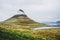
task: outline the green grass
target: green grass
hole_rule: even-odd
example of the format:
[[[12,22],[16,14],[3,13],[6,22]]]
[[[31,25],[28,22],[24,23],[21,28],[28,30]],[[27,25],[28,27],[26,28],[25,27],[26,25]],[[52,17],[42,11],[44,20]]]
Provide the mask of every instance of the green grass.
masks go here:
[[[29,29],[37,27],[41,27],[40,26],[42,27],[43,25],[47,26],[46,25],[41,23],[40,25],[40,23],[36,24],[37,23],[31,24],[25,24],[27,25],[21,24],[21,25],[10,23],[0,23],[0,27],[10,29]]]
[[[16,30],[16,28],[9,29],[9,26],[8,28],[4,28],[7,26],[3,27],[0,27],[0,40],[60,40],[60,28],[52,29],[39,30],[32,30],[24,29]],[[18,29],[18,28],[17,27],[17,29]]]

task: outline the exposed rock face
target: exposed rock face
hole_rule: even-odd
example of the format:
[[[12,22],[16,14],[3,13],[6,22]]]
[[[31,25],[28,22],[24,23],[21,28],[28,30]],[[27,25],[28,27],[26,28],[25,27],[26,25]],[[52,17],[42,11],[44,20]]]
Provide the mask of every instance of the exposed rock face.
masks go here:
[[[18,14],[21,15],[26,15],[24,11],[22,9],[18,9],[20,10],[16,13]]]

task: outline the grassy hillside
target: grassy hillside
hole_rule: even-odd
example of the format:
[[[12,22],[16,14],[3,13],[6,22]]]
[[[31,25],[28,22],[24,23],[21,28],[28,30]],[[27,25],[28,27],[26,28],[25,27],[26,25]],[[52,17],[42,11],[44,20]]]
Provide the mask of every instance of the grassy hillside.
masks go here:
[[[38,27],[42,26],[40,27],[45,26],[47,25],[43,23],[41,23],[35,22],[35,21],[31,19],[26,15],[14,15],[14,16],[6,20],[1,23],[0,24],[3,25],[1,24],[5,25],[18,27],[22,26],[26,26],[30,28]]]
[[[47,26],[47,25],[43,23],[39,23],[32,20],[25,15],[15,15],[9,19],[5,20],[5,21],[0,23],[0,40],[60,40],[60,29],[54,29],[40,30],[33,30],[30,28],[38,27]]]
[[[12,24],[0,23],[0,40],[60,40],[60,28],[56,29],[58,28],[54,29],[50,29],[42,30],[31,30],[32,27],[21,25],[22,26],[18,25],[19,26],[15,25],[12,26]]]
[[[21,27],[14,25],[16,26],[13,26],[9,24],[5,24],[1,23],[0,26],[0,40],[60,40],[60,28],[56,29],[58,28],[54,29],[50,29],[40,30],[33,30],[29,29],[32,27],[24,26],[19,26]]]
[[[60,28],[52,29],[40,30],[34,30],[22,29],[18,29],[18,30],[14,28],[12,29],[4,28],[0,26],[0,40],[60,40]]]

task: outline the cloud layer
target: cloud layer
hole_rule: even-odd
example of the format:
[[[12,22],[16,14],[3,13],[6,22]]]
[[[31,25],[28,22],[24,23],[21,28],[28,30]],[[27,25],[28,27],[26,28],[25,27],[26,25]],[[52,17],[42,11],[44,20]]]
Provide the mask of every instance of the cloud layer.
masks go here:
[[[59,17],[60,13],[60,1],[59,3],[60,0],[0,0],[0,17],[1,19],[0,20],[5,20],[16,14],[17,12],[20,8],[23,9],[28,16],[29,17],[34,20],[37,21],[42,22],[49,21],[53,21],[60,20],[60,15]]]

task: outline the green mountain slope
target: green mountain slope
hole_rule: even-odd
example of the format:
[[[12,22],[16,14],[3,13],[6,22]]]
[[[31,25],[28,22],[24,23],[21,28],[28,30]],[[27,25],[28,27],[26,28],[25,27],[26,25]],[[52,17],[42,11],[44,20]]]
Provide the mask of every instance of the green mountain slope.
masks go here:
[[[27,15],[20,14],[16,14],[18,15],[15,15],[12,17],[8,19],[1,23],[6,24],[14,26],[26,26],[35,27],[46,26],[46,24],[36,22],[28,17]]]
[[[5,24],[13,26],[23,26],[36,27],[41,27],[39,26],[43,27],[41,26],[46,26],[46,24],[42,23],[40,23],[36,22],[28,17],[22,9],[20,9],[17,14],[12,17],[8,19],[1,23],[4,24]]]

